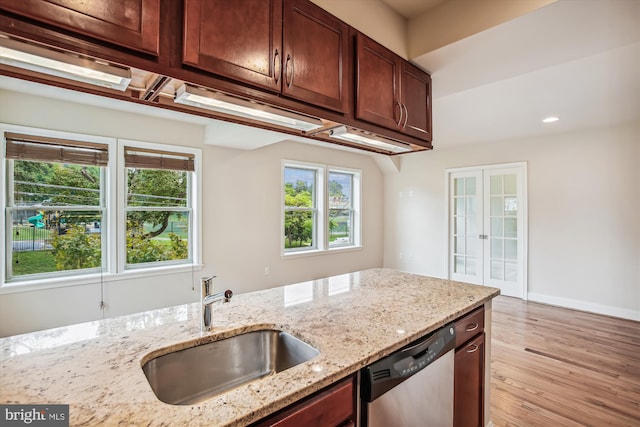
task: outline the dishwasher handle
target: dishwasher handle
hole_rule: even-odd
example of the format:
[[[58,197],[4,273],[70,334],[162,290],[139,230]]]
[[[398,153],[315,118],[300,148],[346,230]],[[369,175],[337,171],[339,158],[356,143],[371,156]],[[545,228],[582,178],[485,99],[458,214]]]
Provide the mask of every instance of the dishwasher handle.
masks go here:
[[[428,336],[421,341],[416,343],[412,343],[409,347],[402,349],[399,353],[403,358],[411,356],[416,359],[423,355],[427,352],[432,345],[437,342],[440,337],[440,334],[433,334]]]

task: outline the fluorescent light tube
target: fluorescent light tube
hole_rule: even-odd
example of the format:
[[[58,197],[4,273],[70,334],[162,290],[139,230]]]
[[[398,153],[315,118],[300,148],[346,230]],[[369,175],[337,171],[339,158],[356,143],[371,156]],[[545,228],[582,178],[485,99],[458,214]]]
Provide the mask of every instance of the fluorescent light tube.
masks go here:
[[[338,139],[349,142],[389,151],[395,153],[400,153],[412,151],[408,144],[388,138],[386,138],[355,129],[343,126],[329,130],[329,136],[332,138]]]
[[[285,127],[304,131],[308,131],[320,128],[324,125],[319,119],[261,104],[221,93],[198,88],[187,84],[184,84],[177,89],[174,101],[178,103],[207,109],[231,115],[250,119]]]
[[[58,51],[21,42],[11,39],[0,37],[0,63],[15,67],[59,77],[123,91],[127,88],[131,80],[131,73],[129,69],[101,63],[87,58],[83,58]]]

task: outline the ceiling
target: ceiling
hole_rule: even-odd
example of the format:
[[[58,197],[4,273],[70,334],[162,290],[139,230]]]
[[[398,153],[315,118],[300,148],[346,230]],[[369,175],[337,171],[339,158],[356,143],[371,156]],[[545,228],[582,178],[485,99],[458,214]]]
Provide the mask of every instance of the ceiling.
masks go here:
[[[491,141],[512,140],[547,134],[616,124],[640,119],[640,0],[559,0],[537,10],[435,50],[410,59],[433,75],[433,106],[434,150],[470,144],[479,144]],[[206,143],[216,145],[252,149],[292,138],[291,136],[109,99],[0,77],[0,88],[34,93],[62,99],[206,125]],[[408,23],[447,2],[462,0],[380,0],[387,4]],[[559,122],[543,125],[541,119],[550,115],[558,115]]]

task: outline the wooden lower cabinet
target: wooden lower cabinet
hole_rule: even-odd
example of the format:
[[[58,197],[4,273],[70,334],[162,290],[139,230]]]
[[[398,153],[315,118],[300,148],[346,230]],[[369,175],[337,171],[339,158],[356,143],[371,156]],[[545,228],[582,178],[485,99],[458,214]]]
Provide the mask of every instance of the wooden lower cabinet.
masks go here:
[[[355,426],[356,401],[355,396],[355,377],[351,376],[332,385],[327,388],[268,417],[252,425],[252,427],[338,427]]]
[[[454,385],[454,427],[482,427],[484,423],[484,416],[483,412],[484,404],[484,382],[485,348],[485,335],[483,331],[474,338],[457,348],[455,352]]]

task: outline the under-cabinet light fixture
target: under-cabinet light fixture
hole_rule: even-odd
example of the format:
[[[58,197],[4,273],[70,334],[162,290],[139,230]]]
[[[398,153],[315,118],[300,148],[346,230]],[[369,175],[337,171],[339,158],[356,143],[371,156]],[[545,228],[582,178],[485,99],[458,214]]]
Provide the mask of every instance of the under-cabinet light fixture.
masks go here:
[[[559,120],[559,118],[555,116],[550,116],[545,118],[541,121],[544,123],[551,123],[555,122]]]
[[[207,109],[230,115],[237,116],[285,127],[305,131],[309,131],[317,129],[323,126],[322,121],[316,118],[296,113],[218,92],[199,88],[188,84],[184,84],[177,89],[174,102],[178,103]]]
[[[100,86],[122,91],[126,90],[131,80],[131,73],[129,69],[105,63],[89,58],[77,56],[59,51],[21,42],[4,37],[0,37],[0,63],[14,67],[72,80]]]
[[[402,153],[412,151],[411,147],[407,144],[402,142],[372,134],[356,129],[345,126],[341,126],[336,128],[330,129],[328,133],[329,137],[373,148],[385,150],[394,153]]]

